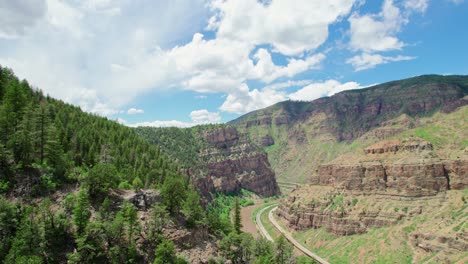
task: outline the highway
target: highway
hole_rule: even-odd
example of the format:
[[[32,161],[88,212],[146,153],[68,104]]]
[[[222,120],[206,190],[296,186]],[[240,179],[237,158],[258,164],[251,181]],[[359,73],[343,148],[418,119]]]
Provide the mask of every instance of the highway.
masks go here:
[[[295,247],[306,255],[310,257],[316,261],[322,264],[328,264],[330,263],[320,257],[303,246],[296,240],[295,240],[291,234],[286,231],[277,223],[276,219],[274,219],[273,214],[277,208],[278,204],[274,204],[261,209],[256,215],[256,223],[261,233],[266,239],[270,241],[274,241],[270,234],[266,230],[261,221],[261,215],[267,210],[273,207],[275,207],[269,211],[268,217],[269,221],[273,224],[278,231],[283,234],[288,241]]]

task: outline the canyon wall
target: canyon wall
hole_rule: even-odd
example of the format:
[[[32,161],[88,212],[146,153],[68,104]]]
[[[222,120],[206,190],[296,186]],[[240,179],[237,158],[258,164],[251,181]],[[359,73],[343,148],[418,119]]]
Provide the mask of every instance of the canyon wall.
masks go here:
[[[279,194],[279,189],[275,178],[275,174],[271,168],[266,154],[253,144],[244,136],[239,135],[237,128],[227,126],[204,132],[201,136],[209,143],[208,147],[200,151],[200,159],[205,162],[205,177],[196,177],[195,182],[204,196],[209,196],[210,193],[218,192],[225,193],[234,193],[239,191],[243,188],[253,192],[261,196],[266,197]]]

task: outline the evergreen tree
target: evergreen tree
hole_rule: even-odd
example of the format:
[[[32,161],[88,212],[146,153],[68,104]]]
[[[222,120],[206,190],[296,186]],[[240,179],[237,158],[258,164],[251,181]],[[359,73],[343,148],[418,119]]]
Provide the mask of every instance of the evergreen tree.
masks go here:
[[[105,164],[98,164],[89,171],[88,175],[85,179],[85,184],[88,186],[90,195],[93,197],[95,197],[99,195],[106,194],[109,189],[117,186],[118,178],[118,174],[116,169],[113,165]]]
[[[204,212],[202,207],[201,206],[200,201],[200,197],[198,193],[193,187],[189,187],[187,191],[187,196],[182,206],[182,212],[185,217],[187,226],[190,227],[195,227],[196,224],[203,220],[204,216]]]
[[[46,143],[47,135],[48,128],[51,122],[49,116],[49,112],[47,104],[40,104],[37,108],[35,112],[35,127],[36,125],[35,132],[36,130],[35,137],[35,144],[36,154],[41,164],[45,163],[44,162],[44,155]]]
[[[19,123],[22,119],[23,109],[27,102],[25,93],[21,86],[17,80],[13,80],[7,85],[0,110],[0,114],[3,118],[0,119],[0,127],[3,143],[8,145],[8,140],[14,133]],[[14,142],[10,142],[10,144],[14,144]]]
[[[263,260],[258,262],[260,263],[264,263],[263,261],[265,261],[265,263],[270,263],[273,261],[273,244],[269,241],[262,237],[255,241],[254,248],[254,254],[257,259]]]
[[[30,259],[37,261],[40,257],[40,238],[39,229],[37,224],[34,218],[34,210],[31,208],[27,208],[24,216],[15,235],[11,248],[6,258],[5,263],[9,264],[20,263],[30,263],[28,262],[22,262],[22,261]]]
[[[234,229],[237,233],[241,233],[242,224],[241,221],[241,210],[239,202],[239,200],[236,196],[235,200],[234,209]]]
[[[161,195],[163,202],[166,206],[171,214],[179,213],[180,208],[182,204],[185,199],[186,193],[186,185],[180,177],[176,177],[172,176],[173,177],[167,177],[161,189]]]
[[[137,176],[137,178],[136,176],[132,182],[133,189],[136,191],[140,190],[143,186],[143,183],[141,179]]]
[[[175,248],[173,242],[167,239],[164,239],[157,247],[155,255],[156,257],[153,263],[154,264],[163,264],[176,263],[177,259],[177,257],[175,253]]]
[[[275,259],[276,263],[281,264],[289,263],[290,258],[291,260],[293,248],[291,244],[287,241],[284,235],[281,235],[275,242]]]
[[[44,150],[44,157],[47,165],[51,167],[54,173],[54,176],[60,178],[64,176],[65,172],[65,163],[63,150],[59,140],[57,130],[55,125],[50,125],[47,130],[47,138]]]
[[[81,189],[77,197],[77,201],[76,202],[75,207],[73,210],[74,222],[77,228],[77,232],[78,234],[82,234],[86,227],[89,221],[90,215],[91,217],[90,206],[89,195],[87,190],[85,189]]]
[[[11,168],[10,168],[13,157],[10,152],[9,149],[7,149],[5,145],[3,145],[0,141],[0,183],[5,183],[9,181],[10,179],[6,176],[10,175],[10,172]],[[1,188],[0,190],[0,194],[2,192]]]
[[[20,220],[20,215],[18,211],[16,206],[1,196],[0,197],[0,263],[4,262],[5,258],[9,251]]]
[[[121,213],[122,211],[127,227],[127,232],[128,240],[130,243],[134,243],[133,235],[138,231],[139,225],[138,219],[137,216],[137,211],[134,205],[127,201],[125,201],[122,206]]]
[[[105,222],[109,220],[111,216],[111,203],[109,198],[107,196],[102,203],[99,209],[99,216],[101,220]]]
[[[59,261],[59,257],[60,253],[66,249],[68,242],[71,238],[67,232],[69,228],[69,222],[66,217],[66,215],[62,212],[55,213],[51,208],[51,202],[49,199],[45,199],[39,206],[38,219],[38,223],[40,235],[40,240],[41,254],[47,263],[55,263]]]
[[[29,105],[25,108],[23,118],[16,129],[14,134],[10,141],[10,147],[13,151],[13,155],[16,162],[22,168],[28,167],[32,164],[33,160],[33,146],[31,141],[33,128],[32,126],[33,120],[33,113],[32,107],[33,106]]]

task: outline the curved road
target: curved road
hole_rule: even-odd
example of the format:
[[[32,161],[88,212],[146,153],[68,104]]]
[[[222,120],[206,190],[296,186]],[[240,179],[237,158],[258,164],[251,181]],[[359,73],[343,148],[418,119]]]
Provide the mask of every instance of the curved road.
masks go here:
[[[328,262],[309,250],[303,246],[281,227],[273,217],[273,213],[277,208],[277,204],[273,204],[264,208],[257,213],[256,218],[256,222],[259,228],[262,235],[268,240],[273,241],[273,239],[264,227],[262,222],[260,218],[264,211],[272,207],[276,207],[270,211],[268,216],[269,220],[275,227],[278,231],[284,235],[287,240],[291,243],[298,249],[308,256],[312,258],[318,262],[322,264],[330,264]]]
[[[258,227],[261,234],[268,240],[274,242],[274,240],[267,231],[263,225],[263,224],[261,221],[261,216],[265,210],[275,206],[277,207],[278,204],[272,204],[274,205],[267,206],[259,211],[256,215],[256,223]]]

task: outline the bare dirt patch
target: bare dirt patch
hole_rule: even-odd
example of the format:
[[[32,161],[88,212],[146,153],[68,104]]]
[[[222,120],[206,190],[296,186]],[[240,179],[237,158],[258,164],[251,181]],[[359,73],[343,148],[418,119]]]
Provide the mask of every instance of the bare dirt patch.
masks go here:
[[[254,210],[262,204],[260,201],[256,201],[255,205],[251,206],[243,207],[242,206],[241,211],[242,231],[244,232],[251,233],[254,238],[258,238],[259,234],[255,224],[252,218],[252,214]]]

